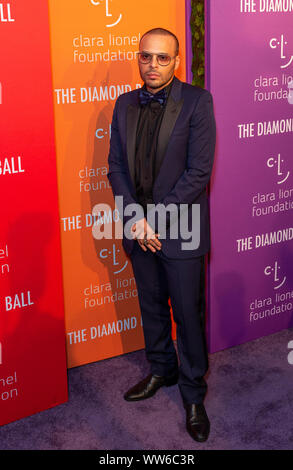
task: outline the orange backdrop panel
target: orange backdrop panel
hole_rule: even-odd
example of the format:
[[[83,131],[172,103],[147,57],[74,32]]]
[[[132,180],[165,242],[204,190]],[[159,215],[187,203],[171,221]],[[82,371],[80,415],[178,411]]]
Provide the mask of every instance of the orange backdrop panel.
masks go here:
[[[140,37],[145,31],[154,27],[164,27],[178,34],[181,48],[181,64],[178,77],[185,81],[185,8],[183,0],[143,0],[139,2],[132,0],[63,0],[59,2],[50,0],[49,4],[54,96],[55,122],[60,214],[67,341],[68,367],[72,367],[143,348],[144,344],[136,287],[130,262],[123,250],[121,240],[96,240],[92,233],[93,223],[110,220],[116,216],[113,196],[106,175],[108,169],[107,162],[112,114],[115,101],[119,94],[141,86],[136,57]],[[92,217],[92,206],[102,203],[110,205],[112,210],[106,214],[107,220]]]

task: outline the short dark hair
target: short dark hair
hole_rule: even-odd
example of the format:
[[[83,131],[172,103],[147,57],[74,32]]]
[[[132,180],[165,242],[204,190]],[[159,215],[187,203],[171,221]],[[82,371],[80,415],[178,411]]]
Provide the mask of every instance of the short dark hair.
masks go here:
[[[144,33],[140,40],[141,41],[145,36],[149,34],[162,35],[166,36],[169,35],[173,37],[175,41],[176,47],[176,56],[178,55],[179,51],[179,41],[176,35],[170,31],[166,29],[162,28],[154,28]]]

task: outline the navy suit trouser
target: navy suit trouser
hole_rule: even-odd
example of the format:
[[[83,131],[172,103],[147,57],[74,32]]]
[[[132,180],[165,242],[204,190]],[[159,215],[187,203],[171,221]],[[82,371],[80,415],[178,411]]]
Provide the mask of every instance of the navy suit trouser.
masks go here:
[[[204,377],[208,369],[208,357],[204,329],[204,316],[205,306],[204,285],[205,271],[204,256],[186,259],[172,259],[165,256],[162,251],[152,252],[148,249],[145,253],[136,241],[131,256],[131,260],[138,291],[138,295],[142,318],[146,353],[147,358],[151,365],[151,373],[162,376],[179,372],[178,386],[184,403],[202,403],[207,390],[207,386]],[[169,301],[170,297],[174,321],[176,322],[177,347],[179,359],[179,365],[171,334],[171,319]]]

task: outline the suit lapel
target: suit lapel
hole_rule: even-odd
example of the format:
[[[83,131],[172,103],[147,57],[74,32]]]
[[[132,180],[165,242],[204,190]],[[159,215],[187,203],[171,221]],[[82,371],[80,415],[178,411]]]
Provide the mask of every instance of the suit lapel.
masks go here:
[[[175,125],[183,105],[183,99],[181,99],[181,89],[182,83],[175,76],[171,92],[167,102],[166,107],[161,126],[158,138],[157,152],[156,157],[155,178],[157,178],[160,169],[164,159],[167,147],[170,137]]]
[[[138,102],[128,105],[127,112],[127,153],[129,170],[132,182],[135,188],[135,157],[136,137],[136,133],[139,116],[140,112],[140,108]]]

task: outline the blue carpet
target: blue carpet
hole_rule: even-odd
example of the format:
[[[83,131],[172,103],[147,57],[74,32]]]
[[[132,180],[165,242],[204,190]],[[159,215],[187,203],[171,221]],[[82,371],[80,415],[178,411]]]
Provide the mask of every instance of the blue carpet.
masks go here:
[[[236,347],[209,355],[210,367],[206,377],[209,388],[205,404],[211,423],[211,430],[209,440],[202,444],[194,442],[185,431],[185,413],[177,386],[160,389],[154,397],[142,402],[129,403],[124,401],[123,393],[150,372],[143,350],[68,370],[69,390],[69,402],[54,408],[4,426],[0,427],[0,450],[38,449],[51,450],[60,449],[149,450],[246,449],[293,449],[293,427],[292,423],[293,411],[293,366],[288,363],[288,342],[293,339],[293,329],[289,329]]]

